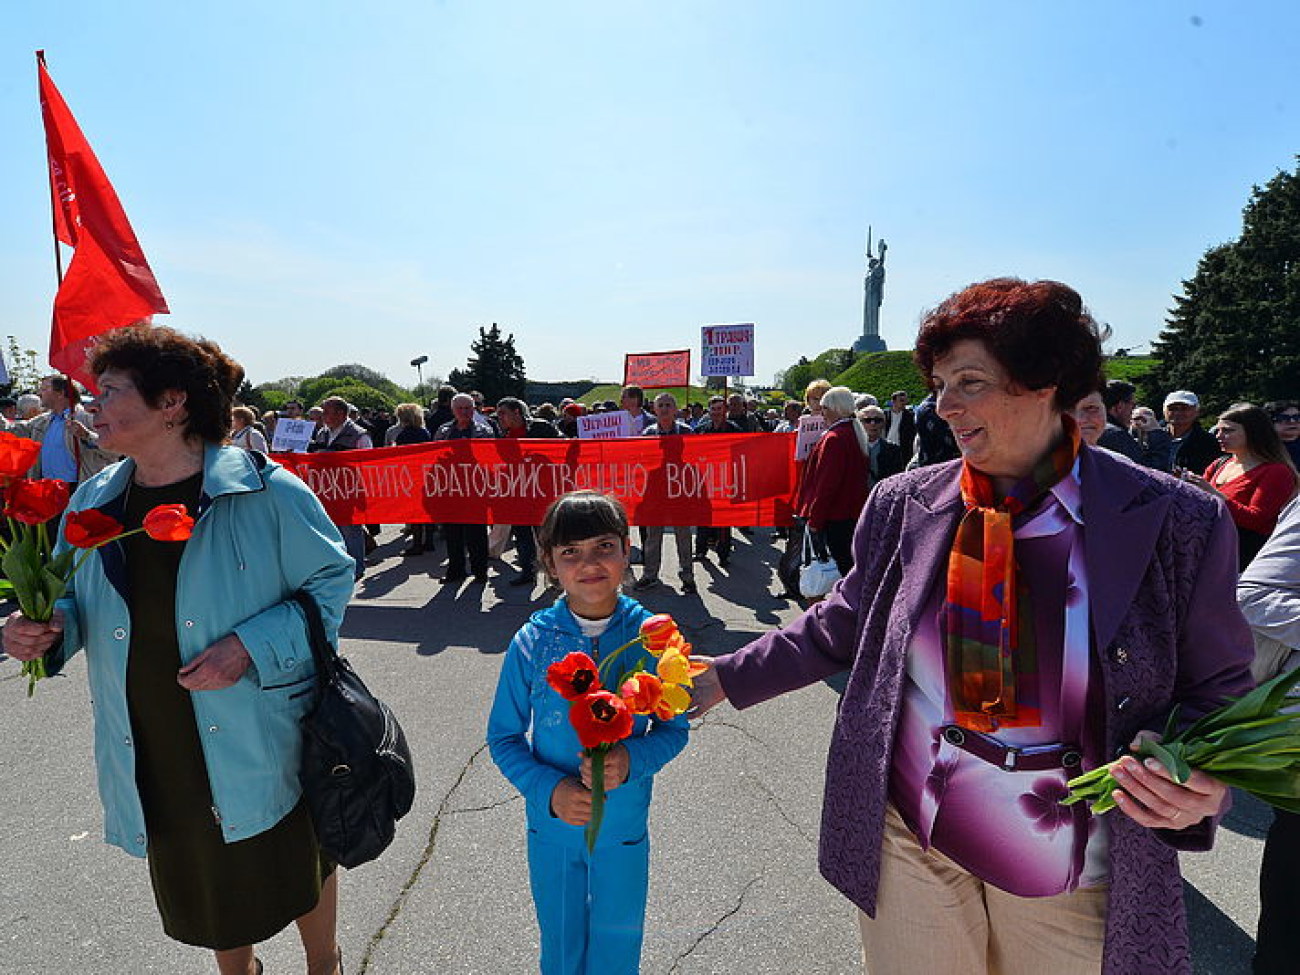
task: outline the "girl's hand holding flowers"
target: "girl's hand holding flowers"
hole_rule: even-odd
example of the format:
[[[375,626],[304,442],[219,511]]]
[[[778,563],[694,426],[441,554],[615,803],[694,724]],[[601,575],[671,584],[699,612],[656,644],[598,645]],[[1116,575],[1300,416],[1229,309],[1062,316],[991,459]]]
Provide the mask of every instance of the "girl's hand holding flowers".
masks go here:
[[[557,784],[551,796],[551,811],[558,818],[570,825],[578,827],[587,827],[591,819],[592,793],[576,777],[566,777]]]
[[[630,752],[618,742],[632,734],[635,715],[652,715],[666,722],[684,713],[691,704],[690,688],[696,679],[711,674],[707,660],[690,656],[690,648],[671,617],[662,613],[645,619],[637,637],[615,650],[598,663],[585,653],[571,653],[548,668],[547,681],[554,690],[570,702],[570,721],[583,747],[580,781],[566,778],[552,793],[552,811],[571,825],[585,825],[588,850],[593,850],[601,824],[606,791],[624,783],[630,771]],[[611,680],[615,661],[632,645],[642,645],[656,660],[654,673],[647,672],[639,660],[634,669]],[[585,810],[567,781],[589,796],[590,808]]]
[[[610,748],[604,755],[604,785],[607,791],[615,789],[626,782],[630,769],[630,755],[625,745],[617,744]],[[592,784],[592,755],[584,751],[582,755],[580,774],[582,784],[589,790]]]

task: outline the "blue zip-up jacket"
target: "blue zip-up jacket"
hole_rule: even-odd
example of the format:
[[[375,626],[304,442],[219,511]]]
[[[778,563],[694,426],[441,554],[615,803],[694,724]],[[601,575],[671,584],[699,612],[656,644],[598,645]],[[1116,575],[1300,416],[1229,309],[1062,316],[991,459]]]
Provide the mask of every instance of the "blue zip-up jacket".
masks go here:
[[[609,626],[597,641],[584,636],[564,597],[532,616],[513,638],[505,656],[488,724],[487,739],[494,762],[525,798],[529,828],[549,842],[575,847],[585,844],[585,830],[566,823],[551,813],[550,796],[561,779],[579,774],[582,747],[569,720],[569,703],[547,683],[547,668],[571,652],[585,652],[598,661],[638,635],[641,623],[652,615],[634,600],[621,595]],[[632,735],[623,741],[630,758],[627,782],[609,791],[597,847],[640,840],[646,834],[653,775],[684,748],[689,728],[685,715],[666,722],[652,717],[636,716]],[[656,660],[641,648],[629,647],[614,665],[619,674],[632,670],[639,658],[652,673]]]
[[[318,602],[328,635],[335,637],[352,590],[354,563],[316,497],[298,478],[271,461],[259,470],[256,460],[241,448],[208,446],[205,451],[202,488],[196,522],[179,567],[176,596],[176,626],[182,662],[187,664],[219,638],[238,634],[253,663],[231,688],[191,693],[214,803],[213,813],[227,843],[245,839],[274,826],[294,807],[300,796],[301,718],[313,702],[315,668],[301,610],[288,597],[302,587]],[[63,641],[46,656],[49,670],[56,673],[73,654],[85,648],[94,716],[98,785],[105,813],[105,840],[136,856],[146,855],[146,828],[135,777],[135,755],[125,687],[131,625],[125,593],[126,578],[122,545],[114,541],[92,553],[58,605],[66,617]],[[109,467],[77,489],[69,510],[97,508],[120,519],[135,463],[129,459]]]

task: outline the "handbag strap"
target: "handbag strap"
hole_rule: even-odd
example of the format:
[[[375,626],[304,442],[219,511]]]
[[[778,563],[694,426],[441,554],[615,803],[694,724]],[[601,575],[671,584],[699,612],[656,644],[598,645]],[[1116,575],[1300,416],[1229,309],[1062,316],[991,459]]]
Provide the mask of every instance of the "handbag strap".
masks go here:
[[[337,649],[328,639],[318,605],[310,593],[304,590],[294,592],[292,598],[298,603],[305,617],[310,647],[316,666],[317,685],[323,688],[334,675],[338,658]]]

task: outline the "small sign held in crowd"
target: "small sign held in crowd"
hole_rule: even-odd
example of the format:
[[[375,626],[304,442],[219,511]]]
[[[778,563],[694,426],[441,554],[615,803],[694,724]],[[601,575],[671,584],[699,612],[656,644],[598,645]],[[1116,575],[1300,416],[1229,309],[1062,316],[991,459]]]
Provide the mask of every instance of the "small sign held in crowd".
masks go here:
[[[824,433],[827,427],[824,416],[817,414],[800,416],[796,442],[795,461],[803,461],[807,459],[816,443]]]
[[[707,325],[702,327],[702,361],[701,376],[754,376],[754,323],[748,323]]]
[[[312,438],[315,428],[315,422],[309,419],[294,419],[281,417],[276,421],[271,449],[275,452],[305,452]]]
[[[580,439],[612,439],[634,436],[631,414],[626,411],[614,411],[612,412],[584,415],[577,418],[578,434]]]

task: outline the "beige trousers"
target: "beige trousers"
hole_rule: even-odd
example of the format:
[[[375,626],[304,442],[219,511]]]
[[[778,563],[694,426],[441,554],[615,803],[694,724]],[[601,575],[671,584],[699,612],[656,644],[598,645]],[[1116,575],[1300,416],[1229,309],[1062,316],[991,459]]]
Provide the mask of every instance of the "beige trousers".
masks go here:
[[[1020,897],[986,884],[934,849],[924,851],[891,803],[887,811],[876,919],[859,912],[866,971],[872,975],[1096,975],[1100,972],[1108,889],[1089,888],[1050,897]]]

